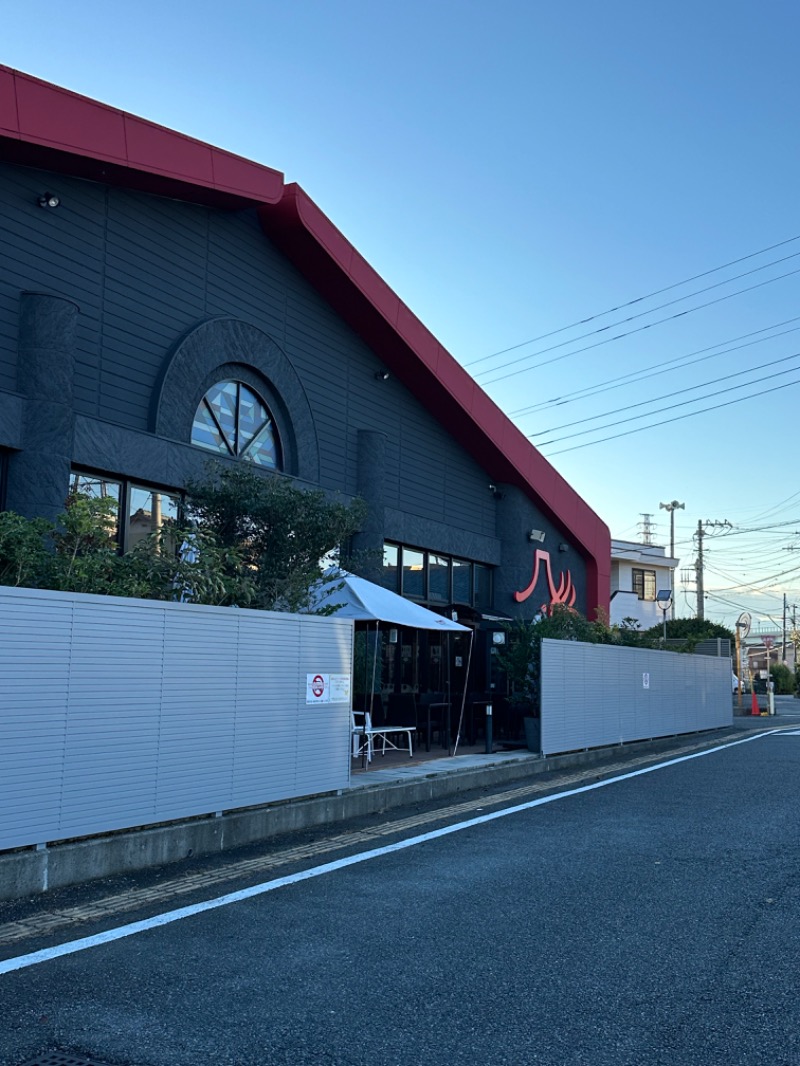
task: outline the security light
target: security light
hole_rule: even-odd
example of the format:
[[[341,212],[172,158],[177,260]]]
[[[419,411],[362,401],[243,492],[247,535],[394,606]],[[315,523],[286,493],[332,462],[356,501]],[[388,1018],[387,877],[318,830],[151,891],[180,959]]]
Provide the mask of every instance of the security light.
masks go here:
[[[45,208],[54,209],[60,206],[60,197],[55,194],[48,192],[46,192],[38,197],[38,203],[40,207]]]

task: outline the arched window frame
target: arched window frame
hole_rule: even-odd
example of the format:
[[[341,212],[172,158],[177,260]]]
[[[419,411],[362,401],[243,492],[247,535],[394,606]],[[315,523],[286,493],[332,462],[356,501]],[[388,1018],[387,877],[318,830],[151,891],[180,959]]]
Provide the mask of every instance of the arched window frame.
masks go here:
[[[250,462],[261,468],[281,471],[283,467],[281,441],[273,415],[267,403],[251,384],[232,378],[217,382],[206,391],[198,406],[193,419],[191,441],[194,445],[227,457]],[[252,427],[244,438],[242,426],[247,409],[255,404],[258,408],[257,417],[250,419]],[[226,396],[230,399],[230,408],[226,413],[223,401]],[[216,442],[209,434],[216,434]],[[208,434],[208,440],[201,439]]]

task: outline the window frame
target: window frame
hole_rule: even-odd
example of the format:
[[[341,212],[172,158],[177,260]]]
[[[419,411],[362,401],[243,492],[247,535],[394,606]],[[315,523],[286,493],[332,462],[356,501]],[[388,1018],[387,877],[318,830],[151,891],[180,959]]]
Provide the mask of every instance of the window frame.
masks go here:
[[[73,493],[73,481],[75,477],[107,482],[119,486],[118,509],[114,539],[117,545],[118,554],[125,554],[131,550],[129,527],[131,515],[129,513],[133,490],[140,490],[151,494],[156,493],[177,500],[177,522],[181,524],[183,517],[183,507],[185,499],[185,492],[174,488],[148,483],[142,479],[126,477],[83,467],[71,467],[68,496]]]
[[[383,587],[431,609],[441,608],[457,602],[482,610],[490,610],[492,602],[494,568],[488,564],[480,563],[444,552],[425,549],[388,540],[384,544],[383,566],[381,583]],[[410,593],[405,579],[406,563],[406,552],[422,558],[422,594]],[[445,598],[431,595],[431,559],[439,559],[447,568],[447,586]],[[469,587],[468,599],[460,598],[455,600],[454,576],[456,568],[469,568],[468,575],[462,575],[462,582]],[[484,575],[485,601],[482,605],[477,604],[482,589],[478,575]],[[396,562],[387,566],[387,550],[396,554]],[[390,580],[392,565],[395,566],[394,580]]]
[[[256,468],[282,473],[284,469],[283,446],[275,417],[271,408],[262,395],[252,384],[239,378],[221,378],[207,388],[194,412],[190,434],[190,444],[223,458],[252,464]],[[246,390],[266,413],[266,417],[242,448],[241,443],[242,390]],[[233,440],[215,411],[209,396],[213,393],[223,391],[228,386],[235,386],[235,409],[233,413]],[[209,417],[217,434],[225,447],[224,451],[203,442],[195,438],[195,427],[201,411]],[[269,428],[275,460],[273,465],[259,462],[248,453],[255,441]]]
[[[651,602],[655,601],[657,588],[656,575],[656,571],[642,568],[632,568],[632,591],[637,594],[638,599],[645,602]],[[652,594],[648,595],[648,586],[652,581]]]

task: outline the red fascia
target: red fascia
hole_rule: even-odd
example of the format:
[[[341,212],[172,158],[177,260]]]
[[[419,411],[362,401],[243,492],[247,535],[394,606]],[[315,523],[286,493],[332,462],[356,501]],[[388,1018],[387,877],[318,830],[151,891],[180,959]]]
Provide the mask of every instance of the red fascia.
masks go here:
[[[610,568],[610,532],[603,523],[387,285],[297,184],[286,186],[281,173],[0,64],[0,149],[5,160],[222,208],[257,207],[263,230],[374,351],[389,370],[434,414],[460,445],[497,481],[518,486],[575,544],[587,563],[587,609],[609,608]]]
[[[237,206],[279,203],[285,183],[281,173],[140,118],[4,66],[0,65],[0,140],[5,160],[47,168],[171,197],[182,193],[180,198],[222,206]]]

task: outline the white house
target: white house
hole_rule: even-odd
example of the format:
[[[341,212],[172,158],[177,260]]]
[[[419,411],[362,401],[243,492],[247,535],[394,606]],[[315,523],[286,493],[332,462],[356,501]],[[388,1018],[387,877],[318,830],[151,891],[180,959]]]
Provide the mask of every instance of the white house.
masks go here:
[[[666,547],[621,540],[611,538],[611,582],[610,623],[619,625],[625,618],[632,618],[639,622],[641,628],[646,629],[663,622],[664,615],[656,600],[658,591],[674,589],[673,574],[679,560],[666,555]]]

